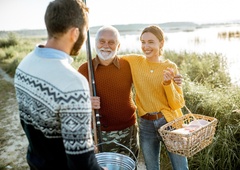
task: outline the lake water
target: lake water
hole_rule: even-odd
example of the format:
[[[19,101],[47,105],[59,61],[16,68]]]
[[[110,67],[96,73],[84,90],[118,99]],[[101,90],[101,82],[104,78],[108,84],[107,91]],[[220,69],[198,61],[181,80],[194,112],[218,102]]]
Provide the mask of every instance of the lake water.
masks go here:
[[[219,33],[240,32],[240,25],[233,25],[229,26],[222,26],[206,28],[196,29],[195,31],[187,32],[180,32],[182,31],[174,32],[165,32],[166,41],[164,50],[173,50],[177,52],[186,51],[186,52],[207,53],[218,53],[223,55],[227,59],[229,71],[232,81],[232,83],[240,85],[240,36],[236,37],[229,38],[227,37],[223,38],[219,37]],[[120,48],[122,52],[128,50],[132,52],[136,51],[141,51],[139,38],[140,32],[135,34],[124,34],[126,35],[121,34],[121,46]],[[94,40],[92,36],[92,44]]]

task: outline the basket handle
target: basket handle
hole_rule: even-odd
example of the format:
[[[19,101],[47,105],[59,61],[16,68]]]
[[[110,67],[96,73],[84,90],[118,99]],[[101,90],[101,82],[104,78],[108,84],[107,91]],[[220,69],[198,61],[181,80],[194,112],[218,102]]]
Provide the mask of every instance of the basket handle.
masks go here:
[[[189,112],[187,113],[192,115],[194,120],[196,120],[195,116],[193,114],[190,110],[191,109],[187,109],[189,108],[185,105],[184,104],[185,109]]]
[[[189,112],[188,113],[192,114],[193,113],[189,110],[191,109],[187,109],[189,108],[185,105],[184,104],[185,109]]]
[[[104,144],[107,144],[114,143],[125,148],[126,149],[132,154],[135,160],[137,166],[138,162],[137,159],[134,153],[127,147],[117,142],[113,141],[105,141],[107,142],[102,142],[97,144],[96,146]]]
[[[194,118],[192,119],[197,120],[193,113],[189,110],[191,109],[187,109],[189,108],[185,105],[184,104],[185,109],[188,111],[188,115],[189,114]],[[200,126],[201,128],[202,126],[201,122],[200,124],[199,121],[196,121]]]

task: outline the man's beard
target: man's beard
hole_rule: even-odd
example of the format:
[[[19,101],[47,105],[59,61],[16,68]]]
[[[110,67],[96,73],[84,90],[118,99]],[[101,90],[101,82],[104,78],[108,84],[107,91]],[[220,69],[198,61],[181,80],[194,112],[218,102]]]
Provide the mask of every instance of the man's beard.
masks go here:
[[[101,49],[96,48],[96,52],[99,58],[105,61],[111,59],[112,58],[117,54],[117,50],[114,51],[110,49],[100,48]]]
[[[83,34],[79,34],[79,36],[73,47],[70,52],[70,55],[73,56],[77,56],[79,53],[82,46],[86,39],[86,36]]]

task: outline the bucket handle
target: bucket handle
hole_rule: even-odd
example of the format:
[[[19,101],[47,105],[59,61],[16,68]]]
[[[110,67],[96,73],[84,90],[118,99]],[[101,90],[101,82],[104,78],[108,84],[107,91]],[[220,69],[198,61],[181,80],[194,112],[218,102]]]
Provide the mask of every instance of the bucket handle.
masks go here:
[[[114,143],[125,148],[126,149],[132,154],[135,160],[136,166],[137,167],[138,162],[136,157],[134,153],[127,147],[117,142],[113,141],[105,141],[107,142],[102,142],[97,144],[96,146],[98,146],[103,144],[107,144]]]

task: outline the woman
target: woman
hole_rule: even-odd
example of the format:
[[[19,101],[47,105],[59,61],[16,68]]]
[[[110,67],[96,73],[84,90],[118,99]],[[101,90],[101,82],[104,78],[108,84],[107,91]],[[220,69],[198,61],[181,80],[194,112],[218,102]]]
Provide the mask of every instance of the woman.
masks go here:
[[[173,80],[174,76],[179,73],[176,64],[169,60],[165,60],[163,56],[164,37],[163,32],[158,26],[151,25],[153,26],[146,27],[142,32],[140,37],[142,50],[145,55],[131,55],[123,56],[129,63],[131,68],[134,86],[136,91],[136,103],[138,111],[139,119],[140,144],[143,154],[147,170],[156,170],[160,169],[160,152],[162,139],[158,131],[159,128],[168,122],[182,116],[181,108],[185,105],[181,86],[178,86]],[[168,152],[173,169],[182,170],[188,169],[187,158],[179,155]]]

